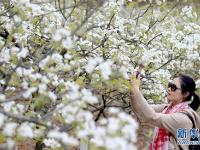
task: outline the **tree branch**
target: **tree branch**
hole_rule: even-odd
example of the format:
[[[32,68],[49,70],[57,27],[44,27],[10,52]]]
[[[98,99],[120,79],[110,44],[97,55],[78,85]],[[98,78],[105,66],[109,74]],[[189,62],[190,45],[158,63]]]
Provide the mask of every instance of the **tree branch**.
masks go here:
[[[22,116],[18,114],[18,115],[13,114],[9,112],[4,111],[6,110],[0,109],[0,113],[5,115],[6,116],[11,118],[16,119],[20,122],[28,122],[40,125],[45,127],[50,130],[51,129],[53,129],[53,126],[50,126],[35,118],[30,118]]]

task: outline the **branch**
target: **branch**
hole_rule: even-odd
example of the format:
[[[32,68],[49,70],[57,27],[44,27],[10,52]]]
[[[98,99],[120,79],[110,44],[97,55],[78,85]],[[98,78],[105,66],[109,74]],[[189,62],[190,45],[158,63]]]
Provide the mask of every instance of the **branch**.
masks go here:
[[[5,115],[6,116],[11,118],[16,119],[20,122],[28,122],[43,126],[47,128],[49,130],[55,129],[57,127],[55,126],[46,124],[38,119],[34,118],[31,118],[19,115],[20,114],[16,115],[9,112],[7,112],[2,109],[0,109],[0,113]],[[70,125],[65,125],[59,128],[60,133],[61,132],[67,132],[71,130],[72,130],[73,127]]]
[[[147,8],[141,15],[139,13],[137,17],[132,20],[137,20],[142,17],[147,13],[151,6],[151,2],[150,4]]]
[[[96,118],[95,117],[95,122],[98,121],[101,115],[102,113],[103,115],[104,110],[106,107],[106,100],[104,95],[102,95],[103,105],[100,109],[100,110]]]
[[[129,43],[132,44],[138,44],[136,43],[140,44],[141,42],[141,41],[134,39],[128,39],[122,36],[120,32],[118,30],[117,32],[123,41],[124,39],[124,41]]]
[[[53,126],[50,126],[35,118],[30,118],[22,116],[18,114],[18,115],[13,114],[9,112],[4,111],[6,110],[0,109],[0,113],[6,115],[8,117],[19,120],[21,122],[28,122],[40,125],[46,127],[48,129],[53,129]]]
[[[174,60],[180,57],[182,55],[178,55],[180,56],[177,56],[168,60],[163,64],[154,70],[146,74],[147,76],[154,72],[155,71],[160,69],[165,66],[173,60]]]
[[[178,2],[174,5],[175,6],[171,8],[164,16],[161,20],[157,20],[151,24],[149,24],[149,28],[143,33],[147,33],[157,22],[163,22],[161,21],[165,20],[166,17],[177,7],[178,3]]]
[[[109,24],[108,22],[107,29],[111,28],[110,27],[110,25],[115,15],[115,14],[114,12],[110,19]]]
[[[162,33],[158,34],[148,41],[146,45],[147,47],[156,37],[157,39],[157,37],[162,35]]]
[[[89,12],[85,18],[77,28],[72,32],[71,36],[73,37],[73,35],[75,35],[78,30],[83,26],[94,13],[95,12],[96,12],[99,6],[95,7],[90,13]]]
[[[60,0],[58,0],[58,2],[59,10],[62,16],[63,16],[66,21],[67,19],[67,18],[61,9],[61,7]],[[63,10],[65,10],[64,8]]]
[[[20,93],[10,98],[5,99],[7,100],[1,101],[0,102],[1,103],[7,103],[12,101],[16,101],[22,98],[23,94],[22,95],[23,92]]]
[[[70,16],[71,16],[75,9],[77,4],[76,5],[76,0],[74,0],[75,5],[74,6],[70,13],[69,14],[66,18],[67,21]]]
[[[61,9],[49,12],[42,14],[34,16],[37,17],[48,15],[52,13],[57,12],[59,11],[69,9],[77,6],[79,5],[74,5],[66,7],[63,9]]]
[[[0,28],[0,37],[5,38],[3,39],[7,40],[10,34],[5,28]],[[11,40],[14,44],[16,47],[20,48],[20,44],[18,43],[16,43],[16,39],[15,38],[11,36]]]
[[[105,26],[106,25],[100,25],[102,26],[96,25],[92,25],[92,26],[87,28],[86,32],[87,32],[93,29],[97,28],[101,28]]]
[[[5,39],[7,39],[9,34],[9,33],[5,28],[1,28],[0,31],[0,36]]]

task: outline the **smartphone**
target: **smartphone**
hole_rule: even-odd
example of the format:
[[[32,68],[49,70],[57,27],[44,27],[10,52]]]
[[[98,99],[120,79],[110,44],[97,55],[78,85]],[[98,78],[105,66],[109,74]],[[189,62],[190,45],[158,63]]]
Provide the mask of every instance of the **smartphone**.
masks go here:
[[[143,64],[139,64],[139,67],[138,65],[135,75],[136,73],[136,78],[139,79],[141,78],[141,71],[140,73],[141,69],[145,66]]]

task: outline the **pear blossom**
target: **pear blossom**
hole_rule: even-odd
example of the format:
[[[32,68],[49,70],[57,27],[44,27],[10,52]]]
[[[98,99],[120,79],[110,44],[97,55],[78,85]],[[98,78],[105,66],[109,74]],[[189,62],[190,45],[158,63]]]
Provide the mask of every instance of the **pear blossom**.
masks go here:
[[[2,94],[0,94],[0,101],[4,101],[6,98],[6,96]]]
[[[17,124],[15,123],[7,123],[3,131],[4,134],[8,136],[13,136],[15,132],[15,130],[17,126]]]
[[[58,98],[57,97],[53,92],[48,92],[48,96],[50,97],[52,101],[54,101]]]
[[[111,66],[113,63],[113,62],[108,60],[108,61],[105,62],[100,64],[98,67],[101,71],[101,73],[104,79],[107,80],[109,79],[109,77],[111,74],[112,73]]]
[[[65,54],[64,57],[66,59],[71,59],[72,57],[73,56],[69,54]]]
[[[20,125],[20,127],[18,129],[19,134],[22,136],[32,138],[34,137],[34,134],[32,129],[29,125],[24,123],[25,124]]]
[[[23,93],[24,98],[29,98],[33,92],[34,92],[38,89],[35,87],[31,87],[33,88],[30,88]]]
[[[92,104],[93,103],[97,103],[98,101],[98,99],[94,96],[92,94],[89,90],[85,89],[83,89],[82,92],[83,95],[82,100],[86,101],[87,102]]]
[[[12,150],[15,145],[15,141],[13,139],[9,138],[8,137],[6,145],[7,143],[8,146],[8,150]]]
[[[97,66],[99,62],[100,64],[103,60],[103,59],[99,57],[100,58],[97,58],[93,59],[95,58],[90,58],[86,67],[87,68],[85,68],[88,73],[91,73]]]
[[[67,37],[67,39],[63,39],[62,44],[64,48],[71,48],[72,46],[72,41],[70,37]]]
[[[0,53],[0,62],[8,62],[10,60],[10,56],[9,52],[10,50],[6,48],[3,48]]]
[[[50,139],[45,139],[44,142],[45,145],[52,148],[59,148],[61,146],[57,141],[52,138],[48,138]]]
[[[48,133],[48,137],[50,138],[54,138],[58,140],[60,140],[65,144],[73,145],[77,145],[78,143],[78,141],[74,138],[70,136],[66,133],[61,133],[57,131],[53,130],[55,131],[51,131]]]

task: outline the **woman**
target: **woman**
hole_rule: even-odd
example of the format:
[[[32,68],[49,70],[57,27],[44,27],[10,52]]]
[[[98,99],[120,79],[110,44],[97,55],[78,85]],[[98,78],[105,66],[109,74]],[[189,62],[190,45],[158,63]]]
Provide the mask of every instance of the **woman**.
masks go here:
[[[141,122],[143,121],[154,126],[155,126],[154,135],[149,147],[150,150],[159,150],[174,149],[178,150],[179,149],[188,150],[188,145],[177,145],[177,130],[180,128],[187,129],[187,135],[189,135],[189,131],[193,126],[192,120],[184,113],[187,113],[193,117],[195,128],[200,129],[200,119],[199,115],[195,112],[200,105],[200,101],[198,96],[195,92],[196,86],[194,80],[190,77],[185,75],[181,75],[173,79],[172,83],[169,83],[167,93],[168,105],[155,105],[153,106],[149,105],[143,96],[139,88],[140,80],[136,79],[131,79],[131,105],[132,109]],[[187,141],[190,141],[190,137],[191,136],[187,136]]]

